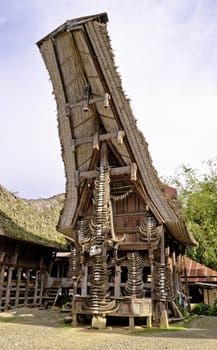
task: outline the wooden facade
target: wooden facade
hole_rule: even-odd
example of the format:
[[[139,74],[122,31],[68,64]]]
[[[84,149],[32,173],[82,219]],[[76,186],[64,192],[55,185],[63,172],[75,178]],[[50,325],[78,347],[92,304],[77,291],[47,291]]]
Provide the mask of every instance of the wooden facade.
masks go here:
[[[3,237],[5,238],[1,238],[1,245],[0,276],[0,310],[3,311],[13,308],[23,306],[37,306],[42,305],[48,274],[50,270],[50,266],[52,261],[52,252],[54,251],[49,248],[28,243],[26,242],[16,241]]]
[[[52,81],[58,111],[58,125],[66,176],[66,197],[57,229],[71,239],[71,259],[70,268],[74,288],[72,310],[75,324],[77,314],[92,314],[92,324],[101,324],[106,315],[124,316],[129,317],[132,326],[135,317],[147,317],[149,327],[153,318],[156,324],[167,326],[167,316],[170,305],[175,310],[174,300],[180,287],[177,264],[178,258],[184,254],[185,248],[196,243],[187,230],[180,212],[176,206],[166,195],[152,163],[144,136],[138,129],[128,100],[124,94],[119,76],[115,66],[113,54],[107,29],[107,13],[68,21],[37,43]]]
[[[42,304],[48,288],[47,282],[54,256],[56,251],[62,249],[67,249],[65,238],[60,233],[56,232],[56,226],[65,196],[56,196],[50,199],[28,200],[21,199],[0,186],[0,311],[4,311],[13,308],[24,306],[38,306]]]

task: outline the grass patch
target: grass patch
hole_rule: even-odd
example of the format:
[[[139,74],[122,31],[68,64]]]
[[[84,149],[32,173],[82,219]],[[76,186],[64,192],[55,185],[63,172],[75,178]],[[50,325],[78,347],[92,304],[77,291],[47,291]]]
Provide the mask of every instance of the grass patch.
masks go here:
[[[142,334],[152,334],[166,332],[183,331],[187,330],[189,328],[179,325],[181,326],[171,326],[168,328],[146,328],[138,330],[134,330],[133,333]]]
[[[70,322],[66,323],[64,320],[60,320],[58,323],[60,327],[67,328],[72,328],[72,323]]]
[[[0,317],[0,322],[3,323],[17,323],[21,320],[17,317]]]

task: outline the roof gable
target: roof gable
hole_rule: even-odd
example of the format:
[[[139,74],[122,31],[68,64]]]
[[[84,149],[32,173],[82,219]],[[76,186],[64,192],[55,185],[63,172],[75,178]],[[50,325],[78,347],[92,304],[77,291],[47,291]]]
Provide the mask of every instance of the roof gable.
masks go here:
[[[189,234],[183,221],[175,207],[165,195],[150,156],[147,143],[143,135],[138,129],[129,102],[123,91],[120,77],[115,66],[114,57],[107,30],[106,21],[100,21],[98,15],[81,18],[78,23],[74,20],[68,21],[62,26],[40,41],[38,45],[50,75],[57,104],[58,114],[58,124],[66,175],[66,199],[59,225],[60,231],[71,234],[76,214],[81,200],[85,200],[88,185],[83,174],[88,171],[93,171],[99,160],[99,143],[106,140],[110,149],[118,162],[119,166],[132,168],[135,163],[137,172],[135,185],[142,195],[147,204],[158,220],[166,226],[176,240],[186,245],[196,244],[194,240]],[[100,15],[106,19],[106,14]]]

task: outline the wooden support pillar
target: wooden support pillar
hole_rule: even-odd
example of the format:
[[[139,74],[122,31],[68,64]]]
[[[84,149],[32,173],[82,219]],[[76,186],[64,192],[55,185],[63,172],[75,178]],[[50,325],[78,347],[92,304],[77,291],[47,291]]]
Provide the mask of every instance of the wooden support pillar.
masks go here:
[[[26,284],[24,298],[24,304],[25,308],[27,306],[29,302],[28,298],[29,294],[29,290],[30,274],[30,270],[28,269],[27,271]]]
[[[76,327],[78,322],[77,321],[77,314],[76,313],[72,313],[72,327]]]
[[[37,305],[38,293],[39,276],[39,274],[41,272],[37,271],[36,271],[36,276],[34,288],[34,294],[33,305],[35,306]]]
[[[115,265],[115,274],[114,289],[114,294],[115,298],[116,298],[120,297],[120,293],[121,277],[121,267],[119,265]]]
[[[184,268],[184,274],[186,289],[187,303],[188,307],[188,311],[191,312],[191,307],[189,295],[189,287],[187,273],[187,269],[185,264],[185,260],[184,256],[182,256]]]
[[[10,293],[11,289],[12,277],[13,267],[11,266],[9,266],[8,271],[7,287],[6,291],[5,302],[5,310],[9,310],[8,309],[10,302]]]
[[[103,142],[101,146],[100,162],[100,166],[103,167],[108,168],[108,148],[106,142]]]
[[[168,317],[167,311],[166,308],[165,302],[160,302],[160,328],[165,329],[169,328]]]
[[[18,268],[17,271],[17,282],[16,287],[15,302],[15,306],[16,308],[19,304],[20,289],[21,277],[22,272],[22,268]]]
[[[39,265],[40,271],[43,267],[44,262],[44,258],[42,255],[39,262]]]
[[[88,273],[88,266],[86,263],[83,267],[83,270],[84,274],[82,278],[81,285],[81,296],[82,296],[86,297],[87,295],[87,289]]]
[[[146,324],[147,328],[152,328],[152,316],[148,316],[146,320]]]
[[[129,329],[132,330],[135,328],[135,322],[133,321],[135,321],[134,318],[135,317],[129,317]]]
[[[6,253],[5,252],[1,250],[0,253],[0,263],[2,264],[4,261],[5,255]]]
[[[162,230],[161,237],[161,264],[164,265],[165,265],[165,243],[164,230]]]
[[[41,299],[43,299],[44,283],[44,272],[42,271],[39,272],[40,278],[40,287],[39,300],[39,304],[42,305],[43,300]]]
[[[0,309],[1,311],[2,304],[2,300],[3,292],[4,284],[5,270],[5,266],[3,266],[5,265],[1,266],[0,271]]]

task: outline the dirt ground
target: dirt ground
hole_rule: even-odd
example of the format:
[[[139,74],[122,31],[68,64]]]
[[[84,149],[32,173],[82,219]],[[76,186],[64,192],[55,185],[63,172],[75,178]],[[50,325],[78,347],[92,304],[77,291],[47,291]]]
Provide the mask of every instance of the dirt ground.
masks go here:
[[[65,325],[63,321],[67,314],[59,312],[58,310],[44,309],[19,308],[5,313],[0,313],[0,350],[66,350],[70,349],[83,350],[138,350],[136,349],[161,350],[165,349],[172,350],[217,350],[217,317],[201,317],[195,320],[189,329],[185,330],[154,333],[145,333],[143,326],[137,326],[133,332],[126,326],[120,327],[117,322],[113,325],[108,327],[104,330],[94,330],[86,324],[81,324],[77,327],[73,328],[69,325]]]

